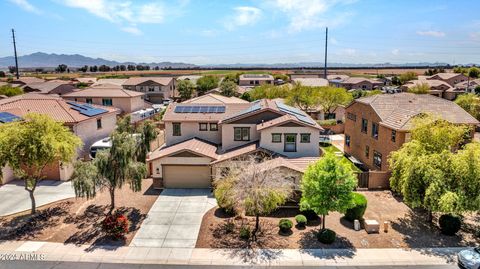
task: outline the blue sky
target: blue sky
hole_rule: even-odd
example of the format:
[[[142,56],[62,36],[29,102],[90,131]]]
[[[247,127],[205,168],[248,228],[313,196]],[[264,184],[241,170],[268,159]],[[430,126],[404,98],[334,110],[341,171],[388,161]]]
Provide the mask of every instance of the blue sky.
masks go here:
[[[150,62],[155,61],[175,61],[199,64],[243,63],[279,63],[323,61],[324,27],[329,26],[329,62],[344,63],[396,63],[417,62],[480,63],[480,1],[471,0],[305,0],[85,0],[0,0],[0,56],[12,55],[10,28],[16,29],[19,55],[40,51],[50,53],[78,54],[122,61]]]

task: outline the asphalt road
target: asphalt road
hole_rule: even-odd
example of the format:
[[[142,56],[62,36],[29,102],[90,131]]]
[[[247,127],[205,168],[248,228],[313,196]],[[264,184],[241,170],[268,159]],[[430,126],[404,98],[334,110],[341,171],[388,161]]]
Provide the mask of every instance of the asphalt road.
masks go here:
[[[224,269],[222,268],[231,269],[260,269],[267,268],[264,266],[222,266],[200,265],[158,265],[124,264],[102,263],[68,262],[42,262],[34,261],[36,262],[22,261],[0,261],[0,269],[145,269],[152,269],[156,268],[161,269]],[[326,266],[322,267],[310,266],[275,266],[276,269],[297,269],[301,268],[310,269],[316,268],[329,269],[415,269],[458,269],[457,265],[450,265],[440,266],[436,265],[432,266],[427,266],[421,265],[423,266],[337,266]]]

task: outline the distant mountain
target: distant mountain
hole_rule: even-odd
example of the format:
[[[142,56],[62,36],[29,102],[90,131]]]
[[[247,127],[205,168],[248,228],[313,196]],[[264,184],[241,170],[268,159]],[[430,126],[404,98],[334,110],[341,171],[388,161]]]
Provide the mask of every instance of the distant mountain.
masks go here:
[[[322,68],[325,64],[322,62],[300,62],[298,63],[286,63],[264,64],[239,64],[241,63],[234,64],[206,65],[201,67],[216,68],[246,68],[250,67],[265,68]],[[387,63],[367,64],[337,63],[328,63],[328,67],[333,68],[375,68],[414,67],[441,66],[448,66],[448,63],[443,63],[437,62],[433,63],[425,62],[421,62],[417,63],[409,63],[397,64]]]
[[[98,58],[92,58],[77,54],[70,55],[62,54],[50,54],[39,52],[18,57],[19,67],[22,68],[27,68],[42,67],[46,68],[51,67],[56,67],[61,64],[65,64],[70,67],[81,67],[85,65],[91,66],[96,65],[98,66],[103,65],[112,66],[124,64],[125,65],[137,63],[132,62],[120,62]],[[157,63],[139,63],[144,65],[164,67],[181,68],[185,68],[196,67],[192,64],[166,62],[161,62]],[[15,65],[15,61],[13,56],[0,58],[0,67],[6,67]]]

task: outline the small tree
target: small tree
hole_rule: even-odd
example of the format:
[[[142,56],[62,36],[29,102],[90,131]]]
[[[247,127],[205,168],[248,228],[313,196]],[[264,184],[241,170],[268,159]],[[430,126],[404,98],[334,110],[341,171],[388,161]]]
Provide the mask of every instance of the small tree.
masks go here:
[[[197,91],[199,95],[203,95],[204,94],[208,91],[217,87],[218,87],[219,80],[217,77],[213,76],[204,76],[200,78],[199,78],[196,83],[197,85]]]
[[[60,64],[55,70],[56,72],[63,73],[67,71],[68,66],[64,64]]]
[[[0,95],[6,95],[4,96],[10,97],[23,94],[24,92],[22,88],[18,87],[13,87],[9,85],[2,85],[4,86],[0,86]]]
[[[72,177],[72,183],[77,197],[85,197],[88,199],[96,196],[97,191],[107,189],[110,195],[111,202],[109,213],[113,212],[115,205],[115,189],[122,188],[125,184],[129,185],[132,191],[137,192],[141,190],[142,179],[146,176],[146,167],[144,163],[135,161],[137,142],[129,133],[114,133],[111,138],[112,140],[112,147],[107,150],[103,150],[98,152],[94,160],[90,162],[77,162]]]
[[[306,112],[311,109],[316,108],[320,103],[320,87],[313,87],[303,86],[299,83],[295,83],[293,87],[289,92],[286,102],[290,105],[298,107],[302,110]]]
[[[236,94],[237,86],[235,82],[231,81],[222,81],[222,83],[220,85],[220,93],[224,96],[230,97],[235,95]]]
[[[318,99],[319,104],[322,108],[325,113],[334,113],[338,106],[345,105],[349,104],[353,99],[352,95],[347,90],[343,88],[331,87],[320,87]]]
[[[417,84],[414,86],[408,89],[408,92],[416,94],[428,94],[430,91],[430,86],[426,83],[420,83],[422,84]]]
[[[24,117],[24,121],[19,121],[0,125],[0,167],[7,165],[12,168],[17,177],[24,180],[25,184],[25,189],[29,194],[31,201],[31,214],[36,214],[36,203],[34,195],[38,182],[44,178],[43,173],[45,168],[56,163],[63,164],[70,163],[75,156],[77,148],[81,145],[81,140],[76,136],[66,127],[45,115],[33,114],[28,114]]]
[[[405,84],[408,81],[415,80],[417,78],[417,74],[414,72],[409,71],[404,73],[399,76],[399,80],[401,84]]]
[[[471,78],[474,79],[478,78],[480,75],[480,69],[479,69],[476,67],[470,67],[467,73],[467,91],[470,90],[470,80]]]
[[[187,100],[191,98],[193,94],[195,89],[195,85],[189,80],[180,80],[178,83],[178,89],[180,96],[182,100]]]
[[[352,195],[353,191],[357,184],[357,180],[350,166],[344,163],[332,153],[327,153],[318,161],[308,167],[303,176],[301,183],[302,196],[300,202],[300,206],[301,210],[313,210],[317,214],[322,215],[322,230],[325,230],[325,217],[332,211],[343,213],[348,209],[354,206]]]
[[[129,115],[123,117],[118,119],[117,122],[116,132],[121,133],[126,133],[133,134],[135,130],[134,127],[131,122],[131,116]]]
[[[480,98],[479,96],[475,94],[470,93],[468,94],[463,94],[457,97],[458,98],[454,102],[461,107],[470,114],[477,119],[480,119]]]
[[[148,121],[144,121],[142,125],[140,125],[136,132],[140,133],[140,143],[137,150],[137,160],[144,163],[146,162],[146,158],[147,154],[151,151],[151,142],[155,140],[158,136],[158,132],[155,126],[151,120],[146,120]]]
[[[290,89],[288,85],[277,86],[269,84],[264,84],[259,86],[258,86],[248,92],[250,97],[252,101],[266,98],[268,99],[283,98],[287,98],[289,95],[291,90]]]

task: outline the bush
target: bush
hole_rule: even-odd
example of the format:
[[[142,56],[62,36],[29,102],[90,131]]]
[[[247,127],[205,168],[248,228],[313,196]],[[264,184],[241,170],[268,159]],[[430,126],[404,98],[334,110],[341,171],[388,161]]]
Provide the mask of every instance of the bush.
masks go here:
[[[125,216],[119,213],[114,213],[116,214],[110,214],[106,216],[102,223],[102,228],[105,233],[109,236],[114,238],[117,239],[123,238],[129,231],[129,227],[128,220]]]
[[[230,221],[227,221],[224,225],[225,233],[227,233],[228,234],[233,232],[235,227],[235,226],[234,222]]]
[[[439,223],[442,234],[454,236],[460,229],[461,227],[461,221],[460,217],[451,215],[449,214],[445,214],[447,215],[442,215],[439,219]]]
[[[321,126],[333,126],[337,124],[337,120],[335,119],[330,119],[326,120],[317,120],[317,123]]]
[[[355,205],[354,207],[347,210],[345,216],[346,219],[353,222],[356,219],[360,220],[362,219],[367,207],[367,200],[365,196],[359,193],[353,193],[352,196],[353,201]]]
[[[303,215],[300,214],[295,216],[295,219],[299,227],[305,227],[305,226],[307,222],[307,218]]]
[[[305,216],[309,222],[310,221],[316,220],[318,219],[318,215],[315,211],[311,210],[304,210],[306,211],[302,211],[301,214]]]
[[[234,201],[230,198],[233,197],[232,188],[235,182],[235,178],[226,178],[215,182],[214,195],[215,199],[216,198],[218,206],[228,213],[231,214],[235,213],[234,210]]]
[[[250,238],[251,232],[249,227],[247,226],[242,226],[240,230],[240,238],[246,240],[248,240]]]
[[[281,219],[279,222],[278,227],[279,225],[280,230],[282,233],[286,233],[290,231],[293,226],[293,222],[288,219]]]
[[[321,230],[317,235],[317,239],[322,243],[327,244],[331,244],[335,241],[336,237],[336,233],[333,231],[329,229],[323,229],[325,230]]]

